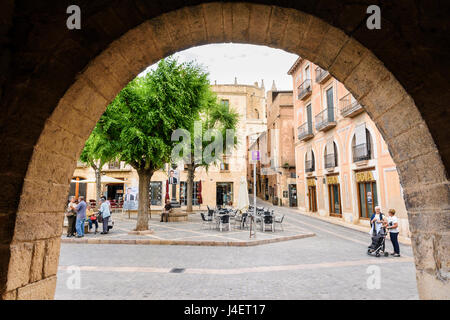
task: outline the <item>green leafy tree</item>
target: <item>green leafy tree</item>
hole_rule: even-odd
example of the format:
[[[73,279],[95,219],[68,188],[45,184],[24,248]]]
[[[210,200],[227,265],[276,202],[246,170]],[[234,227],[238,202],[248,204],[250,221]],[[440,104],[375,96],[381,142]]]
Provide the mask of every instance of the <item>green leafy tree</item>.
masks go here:
[[[153,173],[162,168],[170,161],[172,148],[174,143],[171,139],[172,132],[176,129],[189,127],[195,118],[197,120],[201,107],[197,103],[198,97],[203,95],[209,87],[207,75],[200,67],[192,63],[178,64],[174,59],[160,60],[157,68],[149,73],[144,77],[135,79],[128,84],[108,107],[98,124],[99,133],[107,138],[118,156],[118,160],[124,161],[129,164],[137,171],[139,178],[139,198],[138,215],[136,231],[148,230],[149,196],[149,186]]]
[[[80,157],[80,161],[88,165],[93,169],[95,173],[96,185],[96,202],[98,207],[100,203],[101,191],[101,183],[102,169],[105,164],[112,159],[117,155],[112,144],[110,142],[108,138],[107,140],[103,134],[102,136],[96,126],[86,142],[85,146],[82,152]]]
[[[192,212],[193,189],[196,169],[202,167],[207,170],[212,164],[216,165],[218,161],[224,160],[224,156],[230,156],[232,149],[239,143],[235,134],[239,119],[239,115],[235,110],[231,109],[226,105],[219,103],[215,94],[209,89],[203,96],[199,97],[198,103],[202,108],[198,118],[193,118],[194,121],[184,133],[179,133],[174,139],[184,136],[182,142],[173,150],[172,161],[177,162],[181,157],[186,165],[187,173],[187,186],[186,191],[187,207],[186,212]]]

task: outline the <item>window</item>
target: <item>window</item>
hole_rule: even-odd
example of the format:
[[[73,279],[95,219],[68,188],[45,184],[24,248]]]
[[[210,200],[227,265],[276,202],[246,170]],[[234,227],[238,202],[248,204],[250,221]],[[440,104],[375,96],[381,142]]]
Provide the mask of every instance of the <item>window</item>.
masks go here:
[[[342,216],[341,203],[340,187],[339,183],[336,183],[337,180],[335,181],[331,181],[333,182],[328,184],[329,205],[330,211],[330,215],[335,215]],[[336,178],[338,177],[336,176],[331,176],[331,178]],[[327,179],[328,181],[328,176]]]
[[[220,165],[220,171],[229,171],[229,166],[228,159],[225,157],[223,157],[221,162]]]
[[[372,149],[372,139],[370,133],[365,126],[365,124],[361,124],[355,128],[355,134],[352,141],[353,161],[355,162],[372,159],[373,158]]]
[[[358,191],[359,214],[361,218],[370,218],[373,213],[375,213],[375,207],[378,205],[376,181],[366,181],[357,183]]]
[[[162,203],[162,182],[158,181],[160,182],[150,182],[149,198],[150,200],[151,205],[161,205]]]
[[[306,66],[304,70],[305,74],[305,78],[303,79],[308,80],[312,79],[311,78],[310,67],[308,64],[307,68]]]
[[[334,122],[334,102],[333,87],[330,87],[330,88],[326,90],[326,96],[327,110],[328,110],[327,114],[327,118],[328,122]]]
[[[187,204],[187,183],[183,180],[180,184],[180,204],[186,206]],[[200,194],[199,187],[199,182],[194,181],[193,185],[192,200],[192,205],[199,205],[198,196]]]
[[[315,164],[314,153],[312,150],[308,150],[306,154],[305,165],[305,172],[309,173],[310,172],[314,172],[315,170]]]
[[[233,205],[233,183],[231,182],[219,182],[217,183],[216,184],[216,205],[220,206],[229,205],[229,206]]]
[[[112,170],[116,170],[120,169],[120,161],[114,160],[115,161],[110,161],[108,164],[108,169]]]
[[[221,102],[221,104],[227,107],[228,109],[229,107],[229,100],[227,99],[222,99]]]
[[[338,166],[338,162],[337,149],[336,143],[333,141],[328,141],[325,148],[325,157],[324,161],[325,165],[325,168],[333,168]]]

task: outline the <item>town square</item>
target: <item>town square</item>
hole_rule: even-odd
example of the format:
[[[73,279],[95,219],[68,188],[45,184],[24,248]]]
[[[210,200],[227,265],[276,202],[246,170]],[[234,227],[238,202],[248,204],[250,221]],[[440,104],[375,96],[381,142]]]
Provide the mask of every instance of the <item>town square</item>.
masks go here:
[[[0,98],[3,111],[0,127],[2,150],[0,182],[6,190],[0,201],[0,300],[159,300],[181,302],[183,315],[216,317],[261,316],[275,310],[255,300],[449,300],[450,216],[448,100],[449,38],[444,12],[450,9],[448,3],[412,1],[370,3],[346,1],[170,1],[112,0],[72,3],[64,1],[39,1],[33,6],[26,1],[7,1],[2,5]],[[190,301],[243,301],[223,307],[212,304],[186,303]]]

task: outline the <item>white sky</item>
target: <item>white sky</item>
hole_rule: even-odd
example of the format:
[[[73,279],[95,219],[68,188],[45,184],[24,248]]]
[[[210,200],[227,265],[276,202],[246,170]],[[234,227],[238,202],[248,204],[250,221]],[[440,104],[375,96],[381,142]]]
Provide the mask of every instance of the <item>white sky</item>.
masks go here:
[[[236,76],[238,84],[249,84],[253,85],[256,80],[260,85],[263,78],[266,90],[270,90],[274,79],[278,90],[292,90],[292,77],[286,74],[287,72],[299,56],[282,51],[264,46],[260,46],[245,44],[237,44],[227,43],[225,44],[214,44],[195,47],[173,54],[179,62],[194,61],[204,66],[209,73],[209,78],[212,85],[216,80],[218,84],[233,84]],[[156,64],[146,69],[140,76],[146,73],[152,68],[156,68]]]

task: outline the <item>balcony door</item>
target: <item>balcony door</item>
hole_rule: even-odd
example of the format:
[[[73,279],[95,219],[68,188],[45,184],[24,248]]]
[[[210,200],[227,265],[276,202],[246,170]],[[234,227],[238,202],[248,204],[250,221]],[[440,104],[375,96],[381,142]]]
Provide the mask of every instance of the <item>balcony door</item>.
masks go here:
[[[334,102],[333,87],[330,87],[330,88],[326,90],[327,111],[327,117],[328,122],[334,122]]]
[[[310,66],[308,66],[304,69],[305,73],[305,79],[303,80],[309,80],[311,79]]]
[[[312,107],[310,103],[306,108],[308,128],[308,134],[311,134],[312,132]]]

